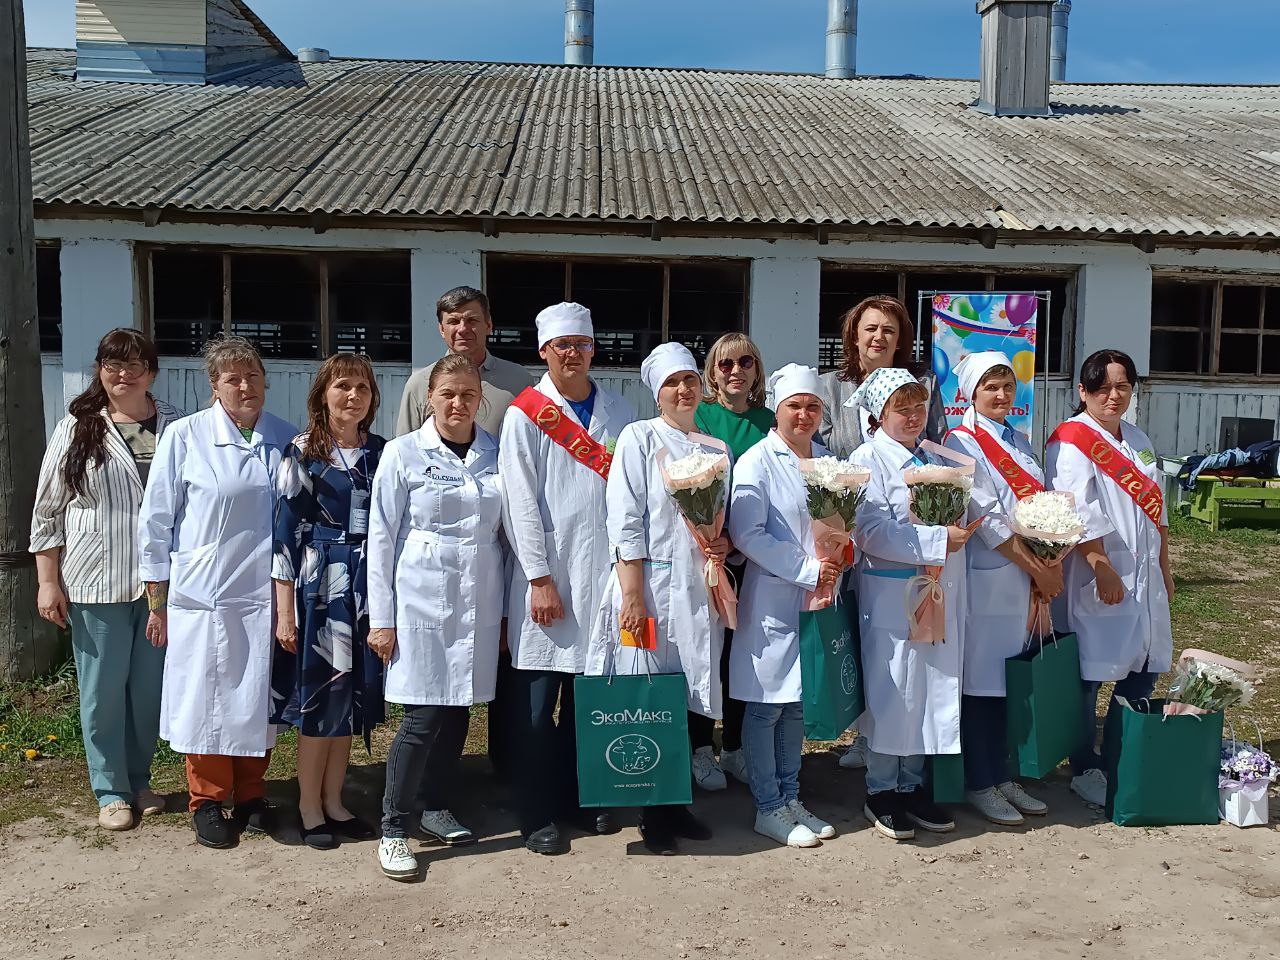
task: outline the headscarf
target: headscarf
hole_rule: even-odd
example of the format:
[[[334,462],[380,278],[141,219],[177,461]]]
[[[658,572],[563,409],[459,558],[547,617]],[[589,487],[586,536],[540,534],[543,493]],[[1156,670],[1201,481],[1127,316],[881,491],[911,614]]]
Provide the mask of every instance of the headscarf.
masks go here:
[[[974,395],[978,385],[987,372],[997,366],[1013,367],[1012,361],[1002,351],[984,351],[965,355],[954,368],[957,377],[960,393],[971,401],[963,416],[962,422],[972,429],[976,421],[976,411],[973,403]]]
[[[862,408],[879,421],[883,420],[883,411],[891,396],[901,387],[911,384],[920,384],[928,389],[928,385],[903,368],[884,367],[876,369],[866,377],[845,403],[845,407]]]

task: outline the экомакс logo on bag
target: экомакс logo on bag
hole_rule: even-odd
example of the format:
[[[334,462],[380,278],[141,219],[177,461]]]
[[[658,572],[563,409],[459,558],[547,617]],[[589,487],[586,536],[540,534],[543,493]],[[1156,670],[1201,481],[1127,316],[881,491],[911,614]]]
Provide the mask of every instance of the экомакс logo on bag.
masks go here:
[[[661,750],[656,741],[642,734],[626,734],[615,739],[606,747],[605,758],[609,766],[618,773],[631,776],[642,775],[655,769],[661,760]]]

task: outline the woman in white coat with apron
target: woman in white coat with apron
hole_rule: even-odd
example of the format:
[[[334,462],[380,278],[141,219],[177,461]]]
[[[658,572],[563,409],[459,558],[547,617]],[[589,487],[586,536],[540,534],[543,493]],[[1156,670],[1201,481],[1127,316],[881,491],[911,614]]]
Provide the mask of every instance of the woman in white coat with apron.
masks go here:
[[[800,617],[808,593],[835,584],[843,572],[840,564],[816,558],[806,486],[800,472],[799,460],[829,455],[826,448],[812,439],[823,416],[817,369],[789,363],[770,377],[769,390],[777,420],[775,427],[734,465],[729,527],[731,540],[748,561],[740,595],[739,622],[730,656],[730,694],[745,703],[743,739],[749,783],[757,808],[754,831],[791,847],[811,847],[837,835],[834,827],[810,813],[800,801],[798,781],[804,737],[804,725],[799,647]]]
[[[285,449],[298,431],[293,425],[264,411],[265,371],[256,349],[244,338],[228,337],[210,342],[205,351],[206,368],[215,398],[213,406],[174,423],[160,438],[140,511],[138,532],[140,578],[147,586],[149,610],[147,637],[168,644],[162,692],[160,736],[185,757],[191,810],[198,843],[217,849],[234,845],[236,835],[221,813],[223,802],[234,797],[234,825],[267,833],[273,824],[265,796],[265,776],[277,732],[269,722],[273,635],[272,536],[277,472]]]
[[[606,489],[607,525],[614,563],[593,631],[586,664],[586,675],[664,673],[684,672],[687,682],[689,711],[719,720],[722,710],[719,672],[724,628],[711,604],[702,573],[705,559],[677,506],[665,488],[657,463],[657,453],[665,449],[672,461],[696,452],[720,453],[694,439],[696,412],[703,393],[697,362],[682,344],[666,343],[655,348],[642,364],[642,379],[652,392],[661,416],[625,426],[619,437]],[[642,809],[640,828],[647,849],[658,854],[675,853],[677,836],[695,840],[710,839],[710,830],[683,806],[655,806]],[[656,650],[620,646],[620,628],[642,637],[647,617],[655,621]],[[722,535],[710,544],[706,554],[723,562],[728,552],[728,539]]]
[[[1173,649],[1170,610],[1174,589],[1168,554],[1168,520],[1160,483],[1161,476],[1153,444],[1140,429],[1122,419],[1131,402],[1138,375],[1131,357],[1118,350],[1101,350],[1089,356],[1082,365],[1078,387],[1080,402],[1075,415],[1056,428],[1046,448],[1046,473],[1050,488],[1073,493],[1088,538],[1067,557],[1062,602],[1068,628],[1078,635],[1084,691],[1081,716],[1085,729],[1082,748],[1073,758],[1072,790],[1092,805],[1105,806],[1106,777],[1095,749],[1097,695],[1102,682],[1115,681],[1113,696],[1134,700],[1150,696],[1160,672],[1170,669]]]
[[[953,820],[934,804],[924,782],[926,754],[959,754],[960,681],[965,643],[965,559],[962,551],[970,535],[966,527],[913,524],[903,470],[928,463],[927,453],[916,451],[928,417],[929,389],[902,368],[880,368],[864,381],[851,399],[871,415],[872,440],[853,451],[852,461],[872,472],[858,513],[855,537],[858,549],[857,574],[866,711],[860,721],[869,743],[864,814],[879,833],[899,841],[914,838],[913,824],[934,833],[954,830]],[[907,583],[923,566],[943,566],[940,580],[945,600],[945,642],[930,644],[909,640],[905,598]]]
[[[1045,815],[1047,805],[1026,793],[1011,775],[1007,743],[1005,660],[1021,653],[1027,640],[1033,583],[1038,595],[1049,601],[1062,590],[1061,566],[1042,563],[1013,536],[1008,524],[1018,500],[1044,490],[1044,476],[1027,436],[1007,422],[1016,394],[1017,382],[1010,358],[1000,352],[988,351],[966,355],[955,367],[961,394],[971,400],[961,425],[947,435],[946,445],[974,459],[973,511],[983,518],[967,548],[967,622],[965,637],[961,731],[967,799],[988,821],[1011,826],[1024,822],[1023,814]]]
[[[454,354],[435,364],[428,382],[429,417],[418,430],[387,443],[374,481],[368,544],[370,647],[387,662],[385,700],[404,705],[404,718],[388,752],[379,860],[384,873],[396,880],[417,878],[419,866],[408,845],[409,821],[422,785],[435,834],[448,839],[456,825],[446,800],[467,733],[470,707],[494,698],[503,597],[502,511],[496,440],[474,422],[483,395],[478,369],[466,356]]]

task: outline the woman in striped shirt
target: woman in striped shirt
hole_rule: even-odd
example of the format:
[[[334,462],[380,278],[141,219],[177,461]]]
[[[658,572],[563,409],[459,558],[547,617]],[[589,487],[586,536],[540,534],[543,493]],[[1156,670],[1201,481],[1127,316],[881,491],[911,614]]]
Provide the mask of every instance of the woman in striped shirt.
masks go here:
[[[148,814],[161,812],[164,801],[150,789],[150,768],[157,740],[164,653],[163,645],[150,645],[144,634],[148,613],[138,570],[136,527],[148,471],[161,432],[182,414],[148,393],[159,366],[154,343],[134,329],[115,329],[98,344],[92,384],[69,404],[69,413],[56,426],[42,464],[32,522],[30,551],[37,556],[39,615],[65,629],[69,624],[80,691],[81,720],[91,784],[100,805],[99,825],[108,830],[129,829],[134,823],[134,810]]]

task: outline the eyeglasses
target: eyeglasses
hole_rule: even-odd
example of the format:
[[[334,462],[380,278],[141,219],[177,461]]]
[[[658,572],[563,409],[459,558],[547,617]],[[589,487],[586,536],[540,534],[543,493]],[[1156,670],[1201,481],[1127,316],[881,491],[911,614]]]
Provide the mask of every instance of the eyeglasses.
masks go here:
[[[149,368],[145,362],[137,360],[126,361],[112,360],[101,361],[101,367],[111,374],[119,375],[123,373],[133,377],[142,376]]]
[[[589,355],[593,353],[595,345],[592,339],[558,339],[549,341],[548,345],[558,356],[565,356],[575,351],[581,355]]]
[[[721,373],[728,374],[734,369],[735,365],[744,372],[753,370],[755,365],[754,357],[750,355],[746,355],[736,359],[727,358],[717,361],[717,368]]]

